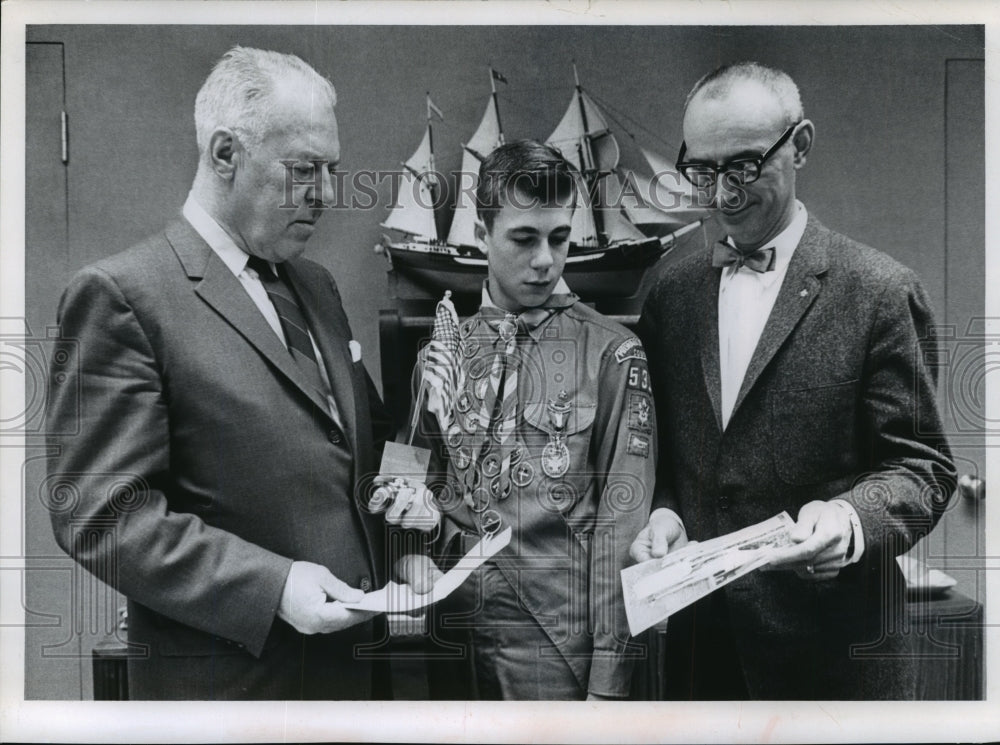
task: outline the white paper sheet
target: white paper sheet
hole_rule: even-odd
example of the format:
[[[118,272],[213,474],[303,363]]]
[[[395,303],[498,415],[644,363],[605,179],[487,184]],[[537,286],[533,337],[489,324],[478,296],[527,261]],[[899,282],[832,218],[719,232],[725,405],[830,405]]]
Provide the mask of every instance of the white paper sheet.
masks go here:
[[[417,594],[407,585],[391,581],[383,588],[368,593],[357,603],[343,603],[347,608],[389,613],[408,613],[430,605],[443,599],[460,586],[475,570],[509,544],[512,536],[512,528],[508,527],[496,535],[481,540],[447,572],[437,581],[431,591],[425,594]]]
[[[654,559],[623,569],[621,575],[627,617],[631,634],[635,636],[679,610],[746,574],[767,565],[772,549],[790,544],[789,530],[795,524],[785,511],[771,519],[714,539],[691,544],[662,558]]]

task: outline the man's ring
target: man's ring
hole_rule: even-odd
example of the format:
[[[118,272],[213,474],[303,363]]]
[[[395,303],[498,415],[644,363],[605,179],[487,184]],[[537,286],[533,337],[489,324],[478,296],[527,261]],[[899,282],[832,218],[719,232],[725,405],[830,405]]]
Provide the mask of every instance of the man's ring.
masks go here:
[[[805,568],[808,574],[812,575],[815,573],[815,569],[813,565],[811,564],[807,564]]]

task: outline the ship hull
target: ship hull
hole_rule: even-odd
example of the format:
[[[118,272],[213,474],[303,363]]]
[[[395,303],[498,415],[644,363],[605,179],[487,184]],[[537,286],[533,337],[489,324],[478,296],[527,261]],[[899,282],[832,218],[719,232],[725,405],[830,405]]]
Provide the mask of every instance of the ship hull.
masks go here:
[[[656,238],[647,240],[625,243],[598,249],[570,252],[563,274],[568,286],[583,299],[633,297],[637,292],[646,270],[668,251]],[[386,245],[394,270],[436,294],[448,289],[457,294],[478,294],[487,275],[487,262],[485,258],[411,249],[402,244],[390,244]]]

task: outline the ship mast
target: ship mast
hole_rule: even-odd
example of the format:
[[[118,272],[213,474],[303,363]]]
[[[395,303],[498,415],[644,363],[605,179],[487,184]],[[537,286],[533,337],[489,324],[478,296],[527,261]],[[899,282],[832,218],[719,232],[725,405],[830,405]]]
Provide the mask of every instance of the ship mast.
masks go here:
[[[583,134],[578,143],[580,160],[584,177],[592,204],[596,194],[596,187],[601,176],[595,166],[595,161],[586,108],[583,98],[583,92],[579,79],[577,67],[574,60],[572,64],[574,74],[576,97],[581,118]],[[594,210],[593,214],[598,243],[601,243],[600,237],[605,234],[603,216],[600,210]],[[587,171],[591,172],[592,178],[588,177]]]
[[[505,144],[501,121],[497,95],[496,82],[498,75],[502,77],[491,65],[489,68],[490,72],[491,94],[498,131],[498,144],[501,145]]]
[[[426,114],[427,118],[427,128],[429,151],[428,162],[428,169],[426,174],[418,175],[418,178],[423,177],[431,193],[432,200],[432,204],[437,204],[437,189],[439,185],[437,180],[434,153],[433,130],[433,116],[435,112],[441,117],[441,111],[435,106],[431,100],[429,90],[426,95],[427,110]]]
[[[432,102],[428,93],[426,101],[427,111],[427,125],[419,146],[410,158],[402,164],[403,170],[397,189],[393,205],[382,226],[431,243],[439,240],[433,206],[437,201],[436,189],[439,185],[435,172],[432,139],[432,116],[435,114],[443,119],[441,112]]]
[[[458,175],[457,191],[452,222],[446,242],[452,246],[476,247],[475,225],[476,215],[475,190],[481,163],[496,147],[504,143],[504,139],[500,120],[495,81],[508,82],[502,74],[490,67],[491,95],[480,123],[470,140],[463,145],[462,168]]]

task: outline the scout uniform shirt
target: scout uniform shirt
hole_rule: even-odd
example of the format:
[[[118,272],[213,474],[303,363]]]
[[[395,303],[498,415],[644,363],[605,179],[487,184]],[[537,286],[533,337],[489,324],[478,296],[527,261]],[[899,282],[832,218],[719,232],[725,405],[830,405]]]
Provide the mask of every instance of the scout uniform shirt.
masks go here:
[[[453,419],[445,434],[431,415],[421,421],[435,455],[431,478],[444,517],[438,547],[471,546],[483,533],[513,527],[512,543],[492,560],[516,592],[520,602],[547,633],[584,691],[610,696],[627,696],[635,648],[626,649],[628,634],[619,573],[629,562],[628,547],[647,521],[654,482],[656,450],[655,424],[646,359],[641,343],[630,331],[584,306],[562,281],[544,308],[529,310],[518,317],[516,338],[504,377],[516,374],[516,396],[491,392],[491,374],[505,344],[499,332],[505,314],[490,303],[485,287],[480,311],[460,325],[458,357],[462,370]],[[504,421],[514,421],[512,436],[505,437]]]

